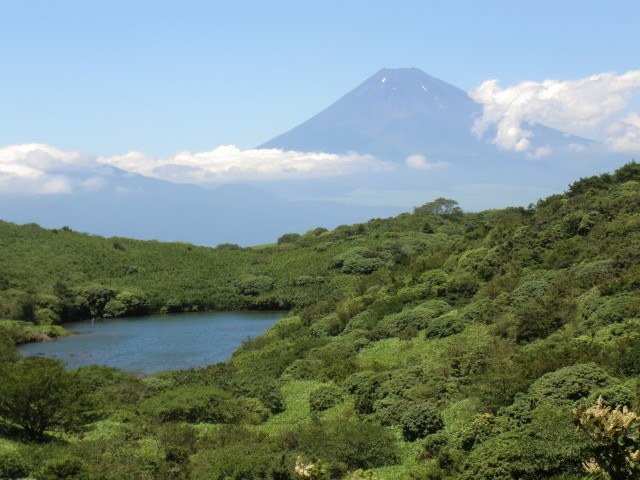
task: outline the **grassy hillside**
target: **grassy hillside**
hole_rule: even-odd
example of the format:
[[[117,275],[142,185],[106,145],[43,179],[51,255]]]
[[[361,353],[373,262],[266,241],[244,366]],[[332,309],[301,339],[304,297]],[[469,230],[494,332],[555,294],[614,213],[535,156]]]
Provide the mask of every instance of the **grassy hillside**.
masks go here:
[[[259,248],[240,248],[232,244],[223,244],[214,249],[183,243],[166,243],[118,238],[107,239],[74,232],[68,229],[48,230],[33,224],[20,226],[0,221],[0,320],[6,325],[32,325],[51,332],[49,326],[84,318],[141,315],[149,313],[214,310],[267,309],[287,309],[312,302],[321,295],[334,272],[330,268],[332,258],[340,249],[339,245],[317,250],[301,249],[285,242]],[[337,236],[318,229],[300,238],[302,242],[310,242],[319,235],[328,240]]]
[[[6,341],[0,366],[0,477],[73,478],[314,479],[556,479],[605,478],[638,478],[640,420],[636,416],[640,392],[640,166],[632,162],[612,174],[579,180],[565,194],[551,196],[534,206],[465,214],[451,201],[439,199],[393,219],[376,219],[363,224],[282,236],[278,244],[258,249],[205,248],[186,245],[91,237],[71,232],[2,224],[0,230],[1,314],[5,319],[4,336],[16,341],[15,325],[53,325],[71,317],[214,308],[291,308],[291,313],[258,338],[244,343],[227,362],[200,369],[161,373],[145,380],[101,366],[64,372],[54,360],[14,358]],[[28,396],[50,407],[47,422],[33,426],[10,401]],[[53,378],[44,389],[41,379]]]

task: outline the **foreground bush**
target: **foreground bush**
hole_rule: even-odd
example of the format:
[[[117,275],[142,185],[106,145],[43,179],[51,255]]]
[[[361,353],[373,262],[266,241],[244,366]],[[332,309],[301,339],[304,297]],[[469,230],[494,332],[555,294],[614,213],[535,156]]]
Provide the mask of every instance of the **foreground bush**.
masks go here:
[[[324,385],[311,392],[309,396],[309,402],[311,411],[315,411],[317,412],[326,410],[336,405],[341,402],[344,396],[344,391],[340,388],[334,385]]]
[[[58,458],[54,458],[46,461],[41,469],[37,472],[36,477],[37,480],[61,480],[65,479],[70,480],[83,480],[87,478],[86,469],[86,464],[78,457],[68,455]]]
[[[578,429],[585,434],[593,441],[592,451],[593,457],[582,464],[586,472],[592,475],[602,475],[611,480],[620,480],[636,478],[640,475],[640,417],[634,412],[623,406],[615,408],[605,405],[601,396],[596,405],[576,410]]]
[[[233,423],[242,419],[246,412],[241,403],[228,393],[216,387],[210,387],[198,385],[189,385],[161,392],[143,403],[142,409],[144,413],[157,417],[164,421],[171,422],[185,422],[196,423],[200,422],[219,423]]]
[[[73,375],[65,370],[61,361],[37,357],[27,357],[17,362],[0,364],[0,417],[17,425],[29,440],[42,441],[46,439],[45,431],[56,428],[69,429],[80,423],[80,413],[78,403],[78,392],[73,379]]]
[[[25,458],[18,451],[14,450],[0,448],[0,478],[9,480],[22,478],[28,475],[28,464]]]
[[[317,421],[308,427],[298,431],[299,447],[307,457],[324,461],[332,472],[343,472],[360,468],[367,469],[393,464],[397,461],[397,441],[392,432],[381,426],[371,423],[366,423],[354,420]]]

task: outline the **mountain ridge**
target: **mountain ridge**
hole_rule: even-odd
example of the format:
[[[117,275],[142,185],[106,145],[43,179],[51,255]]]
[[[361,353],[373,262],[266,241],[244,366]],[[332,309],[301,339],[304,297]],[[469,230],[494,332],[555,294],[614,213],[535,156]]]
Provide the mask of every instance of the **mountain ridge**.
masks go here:
[[[111,173],[101,178],[103,183],[91,190],[78,189],[72,194],[65,193],[40,195],[0,194],[0,219],[18,224],[37,223],[47,228],[58,228],[68,226],[75,230],[106,236],[123,236],[146,240],[181,241],[211,246],[221,243],[236,243],[244,245],[273,243],[281,234],[288,232],[304,233],[306,230],[320,226],[331,228],[341,223],[350,223],[367,220],[371,217],[398,213],[399,208],[349,206],[327,201],[290,201],[251,185],[229,184],[209,190],[193,185],[173,183],[123,171],[114,167],[100,167],[109,169]],[[92,177],[91,170],[74,177],[79,181]]]

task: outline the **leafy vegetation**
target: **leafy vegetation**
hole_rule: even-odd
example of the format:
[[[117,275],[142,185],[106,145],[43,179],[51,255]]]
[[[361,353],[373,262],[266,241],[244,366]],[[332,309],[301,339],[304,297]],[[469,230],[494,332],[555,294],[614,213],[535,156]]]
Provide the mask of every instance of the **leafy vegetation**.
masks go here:
[[[248,249],[225,243],[214,249],[179,243],[166,244],[118,238],[106,239],[69,231],[0,223],[0,474],[3,478],[170,479],[477,479],[484,480],[609,478],[629,480],[638,476],[640,383],[640,166],[632,162],[614,173],[578,180],[565,194],[552,196],[531,206],[464,214],[453,200],[438,199],[399,217],[281,236],[277,244]],[[82,318],[128,316],[159,312],[246,308],[287,309],[291,312],[257,339],[248,340],[224,363],[141,378],[103,366],[67,371],[57,361],[16,356],[14,345],[64,333],[63,322]]]

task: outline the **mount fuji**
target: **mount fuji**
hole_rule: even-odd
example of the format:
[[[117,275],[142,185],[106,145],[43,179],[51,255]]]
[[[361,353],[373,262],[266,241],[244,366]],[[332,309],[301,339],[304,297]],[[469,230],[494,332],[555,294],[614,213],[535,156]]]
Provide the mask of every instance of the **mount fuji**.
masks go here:
[[[593,175],[614,169],[631,160],[624,155],[607,152],[599,142],[579,137],[539,124],[523,125],[530,134],[528,151],[503,150],[491,140],[497,135],[497,127],[489,128],[481,138],[473,132],[474,122],[483,115],[483,105],[477,103],[463,90],[414,68],[385,69],[379,71],[322,111],[296,127],[262,144],[258,147],[343,154],[350,152],[372,155],[390,165],[393,170],[381,174],[366,172],[348,177],[274,185],[278,192],[288,198],[307,199],[336,199],[362,205],[402,204],[406,206],[418,205],[442,195],[458,200],[465,210],[477,210],[527,204],[547,195],[564,191],[569,183],[580,177]]]
[[[472,133],[473,122],[482,115],[482,106],[470,98],[466,92],[416,68],[400,68],[396,69],[382,69],[324,110],[298,126],[262,144],[257,148],[273,148],[304,151],[320,151],[328,153],[345,153],[352,151],[362,154],[371,154],[383,160],[404,161],[408,156],[419,154],[435,160],[462,158],[480,158],[487,155],[514,156],[501,151],[485,139],[480,139]],[[532,125],[533,141],[532,149],[538,147],[559,148],[578,145],[588,147],[594,142],[539,125]]]

